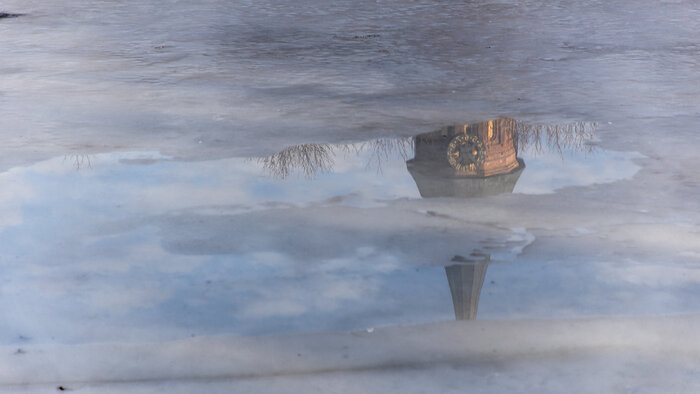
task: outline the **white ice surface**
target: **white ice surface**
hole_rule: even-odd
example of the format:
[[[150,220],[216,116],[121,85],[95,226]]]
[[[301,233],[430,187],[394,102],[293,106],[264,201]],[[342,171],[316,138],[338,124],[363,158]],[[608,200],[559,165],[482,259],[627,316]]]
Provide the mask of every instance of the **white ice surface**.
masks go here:
[[[194,338],[174,342],[128,345],[118,343],[75,346],[30,346],[17,353],[14,348],[3,348],[0,359],[7,368],[0,373],[0,386],[4,392],[43,392],[60,387],[86,393],[138,392],[250,392],[277,393],[310,392],[355,393],[397,391],[413,393],[434,392],[504,392],[519,391],[592,393],[597,392],[657,392],[661,390],[691,392],[697,389],[699,343],[696,336],[697,316],[674,317],[531,321],[482,321],[442,323],[359,332],[259,338],[226,337]]]

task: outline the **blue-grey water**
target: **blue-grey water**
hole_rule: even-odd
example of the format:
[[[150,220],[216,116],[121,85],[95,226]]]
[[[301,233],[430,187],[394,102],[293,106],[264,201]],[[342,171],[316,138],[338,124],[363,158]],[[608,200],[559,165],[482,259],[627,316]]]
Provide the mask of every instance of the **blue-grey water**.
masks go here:
[[[529,230],[490,224],[476,224],[465,221],[443,228],[419,209],[409,209],[403,214],[392,212],[396,200],[409,204],[422,196],[406,165],[414,156],[411,138],[349,145],[310,145],[291,147],[284,152],[323,150],[325,161],[307,163],[292,160],[283,168],[269,164],[277,156],[181,162],[154,152],[105,153],[58,157],[9,171],[1,178],[7,192],[1,203],[6,222],[1,235],[5,249],[3,309],[11,316],[2,332],[7,341],[18,335],[61,341],[129,340],[213,333],[260,334],[362,329],[368,327],[453,319],[452,302],[444,269],[455,255],[469,255],[474,247],[486,248],[491,260],[513,263],[519,253],[536,238]],[[610,151],[553,150],[546,148],[519,154],[528,167],[510,188],[514,195],[552,193],[564,187],[602,184],[630,178],[641,168],[634,162],[642,155]],[[537,318],[544,313],[535,305],[500,300],[484,311],[484,316],[510,317],[513,308]],[[548,311],[545,316],[571,315],[568,299],[561,308]],[[94,320],[96,324],[76,328],[73,322]],[[620,309],[611,305],[595,312],[615,313]],[[509,292],[498,288],[500,299],[514,296]],[[398,214],[405,223],[392,225]],[[558,265],[548,275],[560,276]],[[389,222],[381,223],[380,215],[388,215]],[[484,292],[490,295],[491,287],[487,282]],[[565,292],[560,298],[576,298]]]

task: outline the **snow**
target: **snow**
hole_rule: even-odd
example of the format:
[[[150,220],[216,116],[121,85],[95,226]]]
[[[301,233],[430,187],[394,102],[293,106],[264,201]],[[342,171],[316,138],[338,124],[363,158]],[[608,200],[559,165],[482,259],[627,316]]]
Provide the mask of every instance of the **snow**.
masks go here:
[[[128,345],[115,343],[74,346],[28,346],[18,355],[13,347],[1,351],[3,363],[12,366],[0,373],[5,392],[32,392],[60,386],[81,392],[185,392],[190,389],[211,392],[288,392],[311,391],[338,392],[378,392],[400,390],[411,392],[515,391],[559,392],[567,387],[578,392],[613,391],[654,392],[663,387],[683,391],[697,389],[697,353],[700,349],[696,335],[697,317],[675,317],[592,319],[538,321],[533,320],[450,322],[404,327],[394,327],[367,332],[336,333],[254,338],[228,337],[190,338],[174,342]]]

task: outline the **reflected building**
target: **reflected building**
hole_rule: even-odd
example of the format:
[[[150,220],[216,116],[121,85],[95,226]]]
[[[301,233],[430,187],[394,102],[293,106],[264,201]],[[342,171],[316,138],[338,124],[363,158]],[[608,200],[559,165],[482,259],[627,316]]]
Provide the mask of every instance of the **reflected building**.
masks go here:
[[[514,119],[503,118],[486,122],[444,127],[439,130],[414,136],[415,157],[407,162],[407,167],[417,186],[422,197],[426,198],[441,197],[455,197],[460,198],[483,197],[512,192],[525,166],[524,162],[517,157],[517,123]]]
[[[517,157],[518,145],[517,123],[514,119],[503,118],[479,123],[443,127],[439,130],[414,137],[415,157],[407,162],[407,167],[423,198],[442,197],[462,198],[483,197],[512,192],[525,166],[524,161]],[[460,320],[470,320],[476,318],[479,300],[489,262],[490,255],[473,255],[467,259],[457,255],[453,260],[456,264],[445,267],[446,274],[454,307],[455,319]]]
[[[447,126],[435,131],[421,134],[409,139],[382,139],[351,145],[309,144],[294,146],[258,160],[267,172],[278,178],[286,178],[295,171],[299,171],[308,178],[313,178],[319,173],[332,171],[337,155],[351,155],[369,151],[367,168],[375,164],[379,172],[383,161],[400,154],[422,198],[482,198],[512,192],[525,167],[524,161],[517,156],[521,152],[540,152],[544,150],[593,150],[593,145],[586,144],[592,137],[597,124],[581,122],[564,124],[535,124],[508,118],[500,118],[478,123]],[[477,312],[480,295],[490,259],[489,255],[473,253],[467,258],[456,256],[445,269],[457,320],[475,319]]]

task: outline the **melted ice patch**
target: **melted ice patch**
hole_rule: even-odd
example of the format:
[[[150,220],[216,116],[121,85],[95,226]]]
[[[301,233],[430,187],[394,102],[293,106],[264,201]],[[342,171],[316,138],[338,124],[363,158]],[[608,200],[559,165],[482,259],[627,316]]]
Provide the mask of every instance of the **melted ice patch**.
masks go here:
[[[0,332],[7,339],[18,333],[39,339],[56,338],[62,342],[141,338],[175,338],[192,333],[262,334],[350,329],[453,319],[455,297],[448,282],[458,275],[485,274],[487,264],[514,261],[535,238],[524,228],[489,227],[396,209],[390,200],[421,197],[406,164],[412,153],[396,149],[378,150],[363,144],[323,146],[324,166],[314,173],[274,171],[263,159],[235,158],[187,163],[152,152],[118,153],[60,157],[0,174],[0,206],[4,213],[0,237],[6,259],[2,267],[7,297],[0,304],[12,325]],[[614,153],[597,155],[594,160],[574,159],[575,168],[583,168],[575,184],[603,182],[630,175],[632,170],[612,175],[603,171],[611,163],[622,169],[635,156]],[[527,171],[551,170],[551,156],[524,156]],[[105,324],[98,329],[84,323],[96,319]],[[536,185],[523,176],[523,186]],[[486,286],[494,286],[487,277]]]
[[[642,168],[633,161],[645,157],[637,152],[623,152],[599,150],[591,152],[548,152],[540,153],[526,152],[522,154],[526,167],[514,189],[513,193],[532,194],[543,194],[552,193],[562,188],[572,186],[587,186],[597,184],[611,183],[620,180],[631,178]]]

